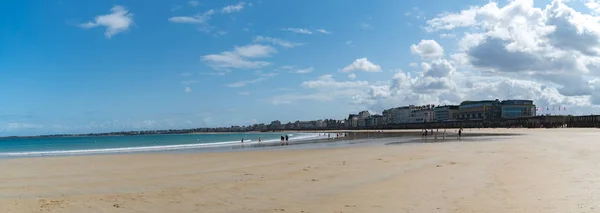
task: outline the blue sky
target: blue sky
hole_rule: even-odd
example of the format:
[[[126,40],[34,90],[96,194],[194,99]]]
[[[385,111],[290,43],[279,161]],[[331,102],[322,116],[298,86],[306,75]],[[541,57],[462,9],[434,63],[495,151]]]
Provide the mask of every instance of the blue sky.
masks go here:
[[[542,1],[500,1],[496,4],[479,0],[459,1],[434,0],[425,2],[388,0],[370,1],[323,0],[289,1],[264,0],[252,1],[91,1],[55,0],[32,3],[28,1],[10,1],[0,11],[0,135],[26,135],[71,132],[75,133],[126,130],[205,127],[253,124],[275,120],[289,121],[328,118],[341,118],[360,110],[376,111],[405,104],[456,103],[466,99],[491,98],[531,98],[543,105],[560,105],[588,112],[595,107],[595,78],[589,78],[595,58],[585,53],[578,61],[587,61],[588,70],[581,70],[581,76],[567,83],[579,84],[582,78],[589,86],[566,91],[559,72],[530,74],[540,67],[519,67],[527,76],[517,74],[520,70],[503,71],[497,64],[487,64],[473,49],[493,38],[491,24],[511,22],[516,25],[506,25],[506,32],[523,23],[517,19],[500,19],[501,9],[517,8],[525,13],[521,16],[552,25],[548,20],[525,15],[528,9],[549,18],[553,13],[545,8],[551,4],[564,6],[595,18],[593,1],[570,3]],[[575,51],[582,45],[552,42],[551,36],[544,34],[553,48]],[[506,36],[501,38],[507,48],[516,43]],[[495,83],[495,88],[482,89],[483,82]],[[538,30],[531,28],[532,32],[522,32],[533,37]],[[480,21],[489,24],[477,26]],[[552,55],[545,52],[537,55]]]

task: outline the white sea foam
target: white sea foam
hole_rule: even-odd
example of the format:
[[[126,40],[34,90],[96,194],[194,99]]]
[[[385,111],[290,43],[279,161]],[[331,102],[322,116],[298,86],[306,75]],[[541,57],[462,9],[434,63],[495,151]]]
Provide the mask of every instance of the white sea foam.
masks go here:
[[[239,145],[241,141],[230,141],[228,142],[206,143],[172,145],[156,146],[130,147],[114,148],[94,149],[72,150],[43,151],[21,152],[12,152],[0,153],[0,157],[19,157],[42,156],[53,156],[76,155],[102,154],[119,153],[147,152],[160,151],[168,151],[179,150],[194,149],[214,147],[222,147],[235,145]],[[323,137],[318,134],[304,134],[296,137],[290,137],[290,141],[299,141],[315,139]],[[274,143],[279,142],[279,139],[274,139],[272,140],[267,140],[261,142],[263,143]],[[248,141],[243,144],[255,144],[259,142]]]

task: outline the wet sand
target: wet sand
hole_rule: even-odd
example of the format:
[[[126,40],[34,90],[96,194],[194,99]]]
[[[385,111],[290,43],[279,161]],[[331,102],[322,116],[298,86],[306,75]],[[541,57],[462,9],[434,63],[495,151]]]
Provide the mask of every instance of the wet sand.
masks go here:
[[[375,143],[322,149],[298,149],[293,146],[243,152],[197,153],[177,153],[57,157],[0,160],[0,212],[246,212],[503,212],[600,212],[600,149],[600,129],[466,129],[464,134],[499,133],[514,133],[525,134],[500,139],[463,142],[451,141],[435,143],[421,143],[415,142],[399,145],[384,145],[395,139],[375,139]]]

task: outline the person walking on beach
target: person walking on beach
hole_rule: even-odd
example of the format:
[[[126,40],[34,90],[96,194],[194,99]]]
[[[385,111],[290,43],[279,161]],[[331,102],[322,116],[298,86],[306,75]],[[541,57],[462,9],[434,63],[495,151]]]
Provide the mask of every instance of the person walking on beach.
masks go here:
[[[284,136],[281,136],[281,145],[284,145]]]
[[[286,145],[289,145],[288,140],[289,142],[289,138],[287,134],[285,137]]]
[[[244,143],[244,139],[242,137],[241,142],[242,143]]]
[[[461,127],[458,131],[458,139],[462,138],[461,137],[462,129]]]
[[[261,137],[258,137],[258,142],[261,143],[262,142]]]
[[[445,128],[443,134],[443,138],[445,141],[446,130]]]

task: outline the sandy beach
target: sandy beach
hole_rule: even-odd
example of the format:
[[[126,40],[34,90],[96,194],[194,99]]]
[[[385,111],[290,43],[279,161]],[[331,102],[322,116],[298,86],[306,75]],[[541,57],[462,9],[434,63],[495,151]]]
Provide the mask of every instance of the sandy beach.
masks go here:
[[[320,149],[291,149],[283,148],[254,151],[216,153],[107,155],[14,159],[0,159],[0,212],[219,212],[310,212],[314,213],[341,212],[572,212],[600,212],[600,206],[600,145],[600,129],[476,129],[467,132],[488,132],[525,133],[526,135],[499,140],[391,145],[367,145]]]

